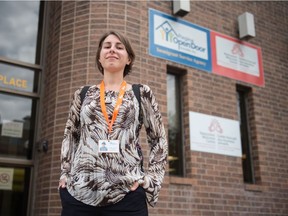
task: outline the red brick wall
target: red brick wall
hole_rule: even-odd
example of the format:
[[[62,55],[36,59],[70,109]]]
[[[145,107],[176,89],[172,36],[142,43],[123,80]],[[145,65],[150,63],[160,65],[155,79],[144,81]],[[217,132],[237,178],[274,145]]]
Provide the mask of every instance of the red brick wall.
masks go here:
[[[179,178],[166,176],[158,205],[149,211],[151,216],[178,215],[184,216],[199,215],[288,215],[288,166],[287,162],[288,118],[287,74],[288,64],[288,6],[287,2],[235,1],[228,2],[216,1],[191,1],[191,12],[183,18],[192,23],[234,37],[238,37],[237,16],[247,11],[254,14],[256,34],[249,42],[262,48],[265,86],[259,87],[244,83],[150,56],[148,49],[148,9],[153,8],[168,14],[172,14],[172,3],[168,1],[98,1],[84,2],[65,1],[61,2],[49,2],[47,49],[45,61],[41,117],[41,137],[49,139],[49,152],[37,154],[34,201],[32,208],[36,216],[59,215],[60,209],[60,202],[57,189],[60,165],[60,150],[64,127],[72,94],[80,85],[98,83],[102,77],[95,67],[95,54],[99,36],[110,29],[122,31],[129,37],[137,56],[132,74],[128,76],[128,81],[148,84],[156,94],[162,112],[165,125],[167,125],[166,84],[167,65],[173,66],[188,72],[183,77],[183,98],[186,174],[185,178]],[[252,104],[251,131],[257,181],[254,186],[243,184],[241,158],[190,151],[188,111],[193,111],[231,119],[237,119],[236,83],[252,88],[251,98]],[[141,140],[148,154],[144,131]]]

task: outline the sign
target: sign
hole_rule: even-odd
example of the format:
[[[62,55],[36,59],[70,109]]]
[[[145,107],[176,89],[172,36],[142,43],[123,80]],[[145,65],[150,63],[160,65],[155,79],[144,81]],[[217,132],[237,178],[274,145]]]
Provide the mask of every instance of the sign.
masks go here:
[[[150,55],[172,61],[192,67],[211,72],[210,41],[210,34],[208,30],[193,24],[185,21],[168,15],[152,9],[149,9],[149,51]]]
[[[240,125],[238,121],[223,118],[194,112],[189,112],[190,132],[190,146],[191,150],[196,151],[227,155],[232,156],[241,157],[242,155],[241,143],[240,130]]]
[[[149,54],[153,56],[171,61],[211,73],[220,75],[245,82],[260,86],[264,86],[264,73],[262,63],[262,59],[261,48],[255,46],[246,42],[215,32],[193,24],[181,19],[169,15],[153,9],[149,9]]]
[[[18,138],[22,138],[23,128],[23,123],[21,122],[15,122],[4,120],[2,126],[1,136],[5,136]]]
[[[231,78],[260,86],[264,86],[264,74],[262,64],[261,50],[260,48],[245,42],[211,31],[212,60],[213,73],[225,76]]]
[[[13,183],[13,179],[14,169],[10,168],[0,168],[0,190],[12,190]]]
[[[9,77],[5,75],[1,74],[0,75],[0,84],[6,86],[21,88],[26,89],[27,87],[27,80],[14,77]]]

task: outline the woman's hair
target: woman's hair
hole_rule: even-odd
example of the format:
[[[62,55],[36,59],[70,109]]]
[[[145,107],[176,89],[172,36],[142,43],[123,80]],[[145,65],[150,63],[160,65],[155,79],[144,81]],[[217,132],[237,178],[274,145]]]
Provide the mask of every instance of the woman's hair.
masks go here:
[[[106,33],[100,38],[100,39],[98,47],[96,54],[96,63],[99,70],[102,74],[104,74],[104,70],[99,60],[100,58],[100,53],[102,48],[103,42],[109,35],[113,35],[117,37],[125,47],[126,51],[127,51],[129,60],[130,60],[130,64],[125,66],[123,76],[124,77],[130,73],[132,69],[133,64],[135,59],[135,54],[131,46],[129,41],[125,36],[118,32],[114,31],[110,31]]]

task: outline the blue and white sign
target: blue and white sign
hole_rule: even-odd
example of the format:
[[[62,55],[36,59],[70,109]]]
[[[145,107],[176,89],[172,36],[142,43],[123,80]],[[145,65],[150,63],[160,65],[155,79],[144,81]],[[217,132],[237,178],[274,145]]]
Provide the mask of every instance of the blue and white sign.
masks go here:
[[[153,9],[149,9],[149,51],[150,55],[172,61],[192,67],[209,72],[211,72],[212,63],[211,62],[210,39],[210,31],[206,29],[185,21],[168,15]]]

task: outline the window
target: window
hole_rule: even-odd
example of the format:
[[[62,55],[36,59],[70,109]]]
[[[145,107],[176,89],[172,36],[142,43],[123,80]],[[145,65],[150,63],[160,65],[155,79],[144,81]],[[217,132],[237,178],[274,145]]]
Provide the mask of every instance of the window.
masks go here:
[[[34,64],[36,60],[38,29],[40,1],[0,1],[0,21],[1,31],[0,52],[0,56],[4,56],[10,59],[18,60],[24,62]]]
[[[168,158],[169,164],[169,174],[171,175],[180,176],[184,176],[184,165],[183,148],[184,144],[183,143],[182,116],[181,83],[181,76],[176,74],[168,73],[171,71],[168,71],[167,78],[167,94],[168,128],[168,132],[169,154]]]
[[[6,165],[7,158],[14,158],[32,161],[33,158],[32,151],[35,140],[35,130],[37,111],[37,106],[40,94],[40,89],[39,85],[42,71],[40,64],[40,58],[42,35],[43,17],[44,3],[39,1],[24,2],[2,1],[0,4],[0,25],[1,29],[0,54],[0,100],[4,102],[0,104],[0,165]]]
[[[0,138],[0,157],[8,157],[22,159],[32,159],[32,149],[34,130],[35,115],[36,101],[30,98],[21,97],[19,96],[0,93],[0,101],[5,101],[5,103],[0,103],[0,132],[1,130]]]
[[[15,65],[4,64],[0,62],[0,87],[7,89],[25,92],[33,93],[33,92],[37,93],[37,88],[38,74],[36,70],[20,67],[19,67]]]
[[[255,182],[252,157],[252,149],[250,136],[249,131],[249,112],[248,114],[249,108],[249,96],[251,92],[251,90],[252,89],[241,86],[237,86],[238,110],[239,119],[240,125],[241,138],[242,150],[242,162],[243,174],[244,182],[246,183],[250,183],[254,184]]]

